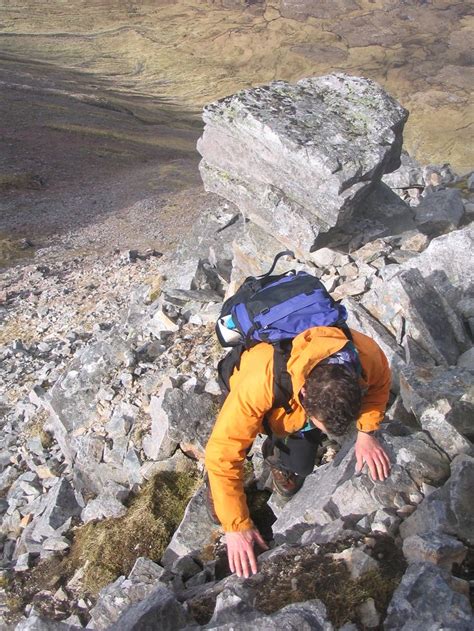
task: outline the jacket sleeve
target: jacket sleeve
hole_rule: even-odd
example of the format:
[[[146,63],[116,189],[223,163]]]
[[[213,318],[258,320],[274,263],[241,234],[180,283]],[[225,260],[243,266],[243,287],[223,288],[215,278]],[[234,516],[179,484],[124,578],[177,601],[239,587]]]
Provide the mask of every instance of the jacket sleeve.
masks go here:
[[[391,382],[391,373],[386,356],[377,344],[371,339],[369,346],[365,345],[364,352],[360,353],[360,357],[365,379],[365,384],[367,389],[362,401],[361,412],[357,424],[357,429],[363,431],[372,431],[378,428],[384,417],[387,404],[389,398]]]
[[[223,527],[226,532],[247,530],[254,527],[249,515],[243,484],[243,466],[247,450],[252,444],[258,433],[262,431],[262,423],[265,412],[272,406],[265,378],[258,379],[253,371],[245,373],[243,370],[237,381],[231,384],[231,391],[224,403],[216,422],[206,448],[205,462],[216,513]]]

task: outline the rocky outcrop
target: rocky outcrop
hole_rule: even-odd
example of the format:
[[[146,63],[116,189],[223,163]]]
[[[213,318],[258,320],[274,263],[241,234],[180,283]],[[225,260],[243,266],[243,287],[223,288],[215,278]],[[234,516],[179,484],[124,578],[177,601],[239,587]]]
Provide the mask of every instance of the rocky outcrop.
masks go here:
[[[237,205],[244,215],[263,228],[283,244],[300,252],[309,252],[318,234],[348,219],[384,173],[395,170],[399,165],[403,126],[408,113],[374,83],[369,80],[342,75],[329,75],[325,77],[301,80],[294,86],[281,82],[242,91],[208,106],[204,109],[205,130],[196,147],[203,157],[200,169],[206,189],[217,193]]]

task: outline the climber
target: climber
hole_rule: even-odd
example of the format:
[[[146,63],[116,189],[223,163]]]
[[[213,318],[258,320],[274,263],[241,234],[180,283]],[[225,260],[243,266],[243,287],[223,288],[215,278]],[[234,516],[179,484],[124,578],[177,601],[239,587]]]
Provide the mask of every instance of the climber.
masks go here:
[[[347,434],[356,426],[357,436],[355,443],[356,471],[360,472],[366,463],[374,481],[387,479],[390,471],[390,460],[374,433],[383,419],[389,395],[391,376],[386,357],[374,340],[354,330],[350,331],[351,342],[340,328],[319,326],[305,331],[294,337],[286,369],[290,377],[293,395],[287,408],[274,408],[274,361],[272,344],[259,343],[243,353],[230,379],[230,391],[219,414],[206,448],[205,462],[208,476],[208,509],[222,525],[225,534],[230,570],[247,578],[258,570],[254,545],[267,550],[267,545],[250,518],[243,486],[243,463],[258,433],[268,435],[262,447],[264,458],[271,468],[274,490],[288,499],[302,488],[305,478],[313,470],[317,449],[324,434],[338,438]]]

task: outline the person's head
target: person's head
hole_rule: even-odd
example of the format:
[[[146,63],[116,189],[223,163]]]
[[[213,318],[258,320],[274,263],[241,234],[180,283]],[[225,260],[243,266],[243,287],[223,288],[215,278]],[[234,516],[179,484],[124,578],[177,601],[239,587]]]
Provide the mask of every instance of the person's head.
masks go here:
[[[354,425],[360,413],[362,393],[357,374],[353,371],[341,364],[318,364],[307,377],[304,388],[304,407],[309,416],[318,427],[327,433],[342,437]]]

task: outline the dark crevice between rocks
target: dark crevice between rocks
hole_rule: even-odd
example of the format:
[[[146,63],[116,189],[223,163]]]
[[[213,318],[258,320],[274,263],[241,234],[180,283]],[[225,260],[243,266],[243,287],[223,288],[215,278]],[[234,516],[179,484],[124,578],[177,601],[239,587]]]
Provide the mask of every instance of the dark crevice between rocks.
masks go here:
[[[471,606],[474,610],[474,547],[467,542],[463,541],[467,548],[467,554],[461,565],[454,564],[452,571],[453,576],[469,582],[469,597]]]

